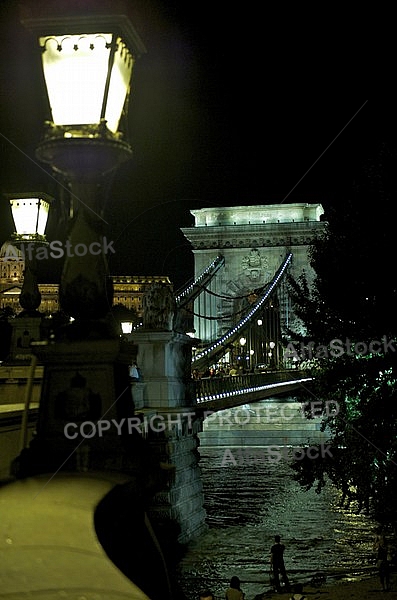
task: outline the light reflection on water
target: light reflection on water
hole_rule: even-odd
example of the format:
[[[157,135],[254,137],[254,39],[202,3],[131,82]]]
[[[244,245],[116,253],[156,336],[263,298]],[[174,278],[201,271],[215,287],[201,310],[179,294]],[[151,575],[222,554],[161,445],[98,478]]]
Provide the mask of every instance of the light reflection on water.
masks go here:
[[[338,492],[329,485],[319,495],[313,490],[305,492],[292,478],[293,472],[285,461],[275,464],[264,462],[253,464],[241,462],[236,465],[221,466],[225,451],[223,447],[200,447],[202,477],[209,530],[189,545],[186,554],[180,564],[180,584],[188,598],[197,597],[197,591],[205,587],[210,587],[218,598],[222,598],[232,575],[237,575],[240,579],[248,600],[269,588],[268,555],[275,534],[280,534],[286,546],[285,563],[292,582],[308,582],[315,573],[324,571],[328,577],[340,577],[346,574],[357,576],[374,570],[374,558],[372,547],[374,524],[368,516],[354,511],[355,506],[348,510],[340,508]]]

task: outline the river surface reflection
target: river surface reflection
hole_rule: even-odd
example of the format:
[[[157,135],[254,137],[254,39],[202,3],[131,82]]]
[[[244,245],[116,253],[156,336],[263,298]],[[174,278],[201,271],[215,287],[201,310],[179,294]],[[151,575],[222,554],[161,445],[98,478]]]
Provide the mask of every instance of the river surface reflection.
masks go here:
[[[280,534],[286,546],[285,563],[291,582],[308,582],[317,572],[325,572],[328,580],[332,578],[357,577],[375,570],[372,548],[374,524],[368,516],[357,512],[355,505],[347,509],[340,508],[340,498],[338,493],[330,484],[318,495],[315,490],[305,491],[292,479],[293,473],[288,463],[283,460],[279,463],[239,461],[234,466],[230,460],[227,466],[221,466],[225,455],[225,447],[200,447],[202,477],[209,530],[188,545],[186,554],[179,565],[179,582],[187,598],[197,599],[197,591],[208,586],[213,590],[217,598],[222,598],[232,575],[237,575],[248,600],[269,589],[268,556],[275,534]],[[233,455],[239,450],[232,448]]]

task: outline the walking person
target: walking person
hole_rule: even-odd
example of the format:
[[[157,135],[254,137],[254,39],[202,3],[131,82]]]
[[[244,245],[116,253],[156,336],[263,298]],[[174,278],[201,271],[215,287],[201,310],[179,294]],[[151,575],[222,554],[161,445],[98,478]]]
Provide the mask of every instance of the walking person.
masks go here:
[[[228,600],[244,600],[245,595],[244,594],[241,589],[240,584],[240,580],[237,576],[233,576],[230,581],[229,588],[226,590],[225,595],[225,599]]]
[[[284,544],[281,544],[281,539],[279,535],[275,535],[275,542],[272,546],[270,552],[270,560],[271,570],[273,577],[274,581],[274,585],[277,592],[281,593],[282,591],[280,580],[280,575],[285,587],[285,591],[289,591],[290,586],[288,577],[286,571],[284,561],[284,554],[285,548]]]

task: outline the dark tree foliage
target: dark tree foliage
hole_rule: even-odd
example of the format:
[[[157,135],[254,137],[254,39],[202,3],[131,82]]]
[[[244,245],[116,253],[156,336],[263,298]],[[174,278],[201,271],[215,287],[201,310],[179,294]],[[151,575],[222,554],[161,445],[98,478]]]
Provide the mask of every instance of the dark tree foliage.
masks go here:
[[[385,144],[381,144],[372,159],[365,164],[352,192],[342,205],[327,214],[328,226],[324,238],[317,241],[311,249],[310,262],[316,274],[314,286],[310,291],[305,276],[289,282],[295,312],[306,325],[305,337],[294,336],[308,349],[304,358],[313,358],[315,380],[307,399],[336,403],[339,413],[328,417],[324,411],[324,424],[330,432],[332,458],[325,456],[321,461],[307,460],[294,463],[295,478],[308,489],[315,485],[319,491],[329,478],[342,492],[343,500],[358,502],[359,508],[365,508],[382,521],[396,522],[397,510],[396,494],[397,486],[397,283],[395,272],[395,224],[393,215],[397,199],[397,153]]]

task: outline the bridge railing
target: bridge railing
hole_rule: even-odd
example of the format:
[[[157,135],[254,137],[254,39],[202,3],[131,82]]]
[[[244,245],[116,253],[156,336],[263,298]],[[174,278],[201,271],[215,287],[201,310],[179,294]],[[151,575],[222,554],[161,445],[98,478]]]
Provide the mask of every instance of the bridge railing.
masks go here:
[[[200,403],[230,395],[234,393],[247,393],[259,389],[263,386],[285,382],[289,382],[300,381],[311,376],[308,371],[294,370],[285,370],[281,371],[277,371],[269,371],[265,373],[247,374],[233,376],[213,377],[202,378],[195,381],[196,401]]]

